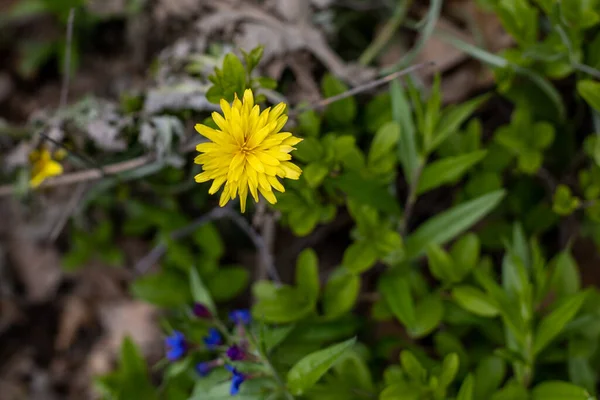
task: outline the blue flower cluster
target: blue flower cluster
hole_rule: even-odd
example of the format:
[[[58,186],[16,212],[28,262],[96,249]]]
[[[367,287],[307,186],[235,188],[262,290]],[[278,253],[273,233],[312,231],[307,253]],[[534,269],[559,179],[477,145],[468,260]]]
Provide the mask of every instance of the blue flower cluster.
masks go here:
[[[211,361],[200,362],[195,365],[195,369],[199,376],[206,377],[214,368],[223,366],[232,374],[230,390],[230,395],[235,395],[239,393],[240,387],[244,381],[251,377],[241,372],[231,365],[225,363],[228,361],[242,361],[248,358],[247,348],[248,343],[243,337],[245,334],[244,327],[248,326],[252,321],[250,310],[235,310],[229,313],[229,320],[238,328],[237,335],[240,339],[240,343],[235,343],[228,346],[222,356]],[[190,348],[183,333],[174,330],[173,333],[165,339],[166,349],[167,347],[166,356],[169,361],[176,361],[184,357]],[[202,338],[205,349],[209,351],[219,351],[225,342],[221,332],[215,327],[211,327],[208,331],[207,335]],[[196,316],[203,319],[212,320],[213,316],[206,306],[201,304],[195,304],[191,312]]]

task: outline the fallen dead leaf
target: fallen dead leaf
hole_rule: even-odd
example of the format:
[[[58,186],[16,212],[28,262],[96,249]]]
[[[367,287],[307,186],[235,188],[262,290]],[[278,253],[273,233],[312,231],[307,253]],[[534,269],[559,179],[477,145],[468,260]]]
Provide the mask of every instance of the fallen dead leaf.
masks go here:
[[[55,344],[54,346],[57,351],[65,351],[72,345],[80,328],[90,323],[91,319],[91,310],[87,303],[81,298],[75,295],[70,295],[64,301],[63,306],[59,321],[58,330],[55,340]]]
[[[157,345],[161,344],[161,332],[156,323],[157,310],[153,306],[139,301],[123,300],[124,301],[108,302],[100,305],[98,310],[101,324],[105,330],[110,350],[116,354],[126,336],[130,336],[140,347],[143,353],[147,355],[157,350]]]
[[[12,263],[13,268],[20,281],[24,285],[27,300],[34,303],[46,301],[55,295],[57,289],[62,277],[62,273],[60,265],[60,258],[57,250],[53,247],[37,244],[28,237],[16,231],[9,239],[8,252],[8,256]]]
[[[104,336],[95,344],[88,358],[86,369],[87,376],[91,377],[107,373],[111,371],[124,338],[128,336],[134,340],[146,358],[151,359],[159,359],[161,351],[162,334],[156,323],[157,310],[148,304],[136,301],[125,300],[114,302],[108,302],[101,305],[99,309],[100,322],[105,332]]]
[[[477,43],[483,46],[488,50],[494,53],[506,48],[510,47],[515,43],[513,38],[507,33],[496,13],[485,11],[473,1],[469,0],[464,1],[452,1],[448,3],[445,9],[446,13],[466,25],[473,36],[481,35],[484,43]]]
[[[126,296],[125,282],[130,278],[129,274],[125,269],[119,268],[111,268],[97,261],[92,261],[83,268],[72,274],[77,283],[73,292],[80,297],[91,303],[93,307],[98,303],[112,302],[124,299]]]
[[[472,59],[471,61],[461,66],[456,70],[445,75],[441,83],[442,97],[444,103],[458,103],[466,100],[475,92],[483,88],[493,85],[495,79],[489,69],[484,67],[479,63]]]
[[[311,12],[310,7],[310,3],[305,0],[275,0],[274,8],[278,14],[282,16],[286,20],[296,24],[300,23],[304,23],[310,19]]]
[[[417,72],[422,78],[427,78],[437,71],[442,73],[454,67],[469,58],[466,54],[452,45],[444,41],[438,36],[432,35],[425,44],[422,50],[417,57],[417,62],[427,62],[431,61],[435,62],[435,68],[428,68],[422,69]],[[440,18],[436,25],[436,31],[445,32],[452,36],[471,44],[475,44],[470,35],[469,35],[444,18]]]
[[[159,24],[163,24],[173,19],[185,19],[199,12],[204,1],[205,0],[158,0],[153,8],[153,17]]]

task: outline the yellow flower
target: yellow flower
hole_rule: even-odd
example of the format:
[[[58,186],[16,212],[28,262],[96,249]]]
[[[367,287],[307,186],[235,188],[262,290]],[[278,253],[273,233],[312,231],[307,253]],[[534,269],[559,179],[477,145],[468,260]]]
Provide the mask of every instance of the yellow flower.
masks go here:
[[[54,159],[60,158],[61,158],[60,152],[56,152],[53,159],[51,152],[45,147],[44,147],[39,150],[36,150],[30,153],[29,157],[32,165],[30,183],[31,187],[35,188],[39,186],[45,179],[62,174],[63,170],[62,165]]]
[[[245,211],[248,190],[256,202],[258,199],[258,191],[271,205],[277,201],[272,188],[282,192],[286,191],[278,178],[298,179],[302,171],[299,167],[289,161],[291,157],[290,153],[302,139],[293,136],[288,132],[279,132],[284,126],[288,118],[285,114],[286,105],[281,103],[272,108],[268,108],[261,112],[259,106],[254,104],[253,92],[248,88],[244,93],[242,102],[236,96],[232,105],[222,99],[220,103],[224,115],[213,111],[212,118],[220,129],[216,130],[200,123],[195,126],[196,130],[211,141],[197,145],[197,149],[201,154],[195,158],[195,163],[203,165],[203,172],[194,177],[197,183],[214,180],[208,194],[215,194],[224,183],[224,187],[219,203],[222,208],[228,201],[240,196],[241,212]]]

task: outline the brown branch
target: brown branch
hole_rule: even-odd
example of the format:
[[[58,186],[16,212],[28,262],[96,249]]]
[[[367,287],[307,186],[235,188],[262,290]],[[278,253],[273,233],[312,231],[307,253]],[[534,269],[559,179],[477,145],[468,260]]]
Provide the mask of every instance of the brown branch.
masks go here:
[[[211,221],[218,219],[223,218],[229,210],[229,208],[214,208],[213,210],[197,219],[190,224],[177,230],[173,231],[170,235],[170,240],[179,240],[195,232],[198,228]],[[136,263],[134,269],[136,274],[140,275],[146,273],[164,254],[167,250],[167,243],[160,243],[152,249],[149,253]]]
[[[267,244],[261,235],[256,232],[244,217],[232,210],[232,203],[223,208],[217,207],[186,226],[171,233],[170,240],[179,240],[193,233],[201,226],[211,221],[223,218],[228,218],[238,226],[251,240],[261,256],[264,265],[272,280],[278,283],[282,283],[275,265],[273,256],[269,250]],[[167,244],[163,242],[154,247],[149,253],[136,263],[134,269],[136,274],[140,275],[145,273],[164,255],[167,250]]]
[[[88,170],[79,171],[67,174],[61,175],[43,182],[39,187],[40,189],[77,183],[87,181],[95,180],[103,177],[102,172],[97,169],[86,169]],[[127,171],[140,167],[152,161],[155,158],[149,155],[145,155],[129,160],[109,165],[103,168],[108,175],[121,173]],[[0,197],[10,195],[15,192],[15,187],[12,185],[4,185],[0,187]]]
[[[372,89],[415,71],[419,69],[435,65],[435,62],[431,61],[423,63],[417,64],[400,71],[395,72],[384,77],[356,87],[337,95],[324,99],[320,101],[300,108],[291,112],[290,113],[290,117],[294,116],[299,113],[307,110],[323,108],[333,103],[346,98]]]
[[[102,171],[98,169],[86,169],[88,170],[79,171],[58,176],[47,180],[42,183],[38,188],[46,188],[71,184],[99,179],[103,177]],[[156,159],[154,155],[144,155],[129,160],[105,166],[102,168],[107,176],[115,175],[135,169],[150,163]],[[180,152],[186,153],[194,149],[197,145],[205,140],[193,140],[181,147]],[[0,187],[0,197],[11,195],[16,191],[14,185],[4,185]]]

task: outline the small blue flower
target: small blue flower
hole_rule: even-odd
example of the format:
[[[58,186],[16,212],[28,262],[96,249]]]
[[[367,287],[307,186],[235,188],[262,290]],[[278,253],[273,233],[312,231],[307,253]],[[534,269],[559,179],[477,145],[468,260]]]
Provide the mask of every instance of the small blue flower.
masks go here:
[[[232,361],[240,361],[244,359],[246,355],[243,349],[236,345],[232,345],[227,349],[226,354]]]
[[[172,335],[165,338],[165,343],[167,348],[167,352],[166,357],[171,361],[175,361],[183,357],[187,349],[187,344],[184,336],[181,332],[177,331],[173,331]]]
[[[212,362],[201,362],[197,364],[196,364],[195,368],[197,373],[201,376],[204,377],[208,375],[212,369],[213,365],[212,366]]]
[[[196,317],[204,319],[208,319],[212,318],[212,314],[208,308],[208,307],[203,304],[199,303],[195,303],[193,306],[193,313]]]
[[[240,309],[242,310],[236,310],[232,311],[229,313],[229,317],[230,321],[236,324],[250,325],[251,321],[251,315],[250,311],[245,309]]]
[[[203,340],[208,350],[214,350],[223,343],[222,338],[219,332],[216,328],[210,328],[209,331],[208,335],[203,338]]]
[[[239,393],[239,390],[242,383],[246,380],[246,376],[240,372],[232,366],[226,364],[225,368],[233,374],[231,382],[230,393],[233,396]]]

